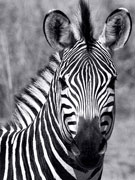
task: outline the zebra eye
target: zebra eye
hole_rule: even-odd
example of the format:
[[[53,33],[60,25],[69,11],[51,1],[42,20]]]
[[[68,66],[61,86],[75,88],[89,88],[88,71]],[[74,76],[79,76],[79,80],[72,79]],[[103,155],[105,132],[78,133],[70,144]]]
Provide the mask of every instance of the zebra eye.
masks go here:
[[[59,81],[61,85],[62,89],[63,90],[68,87],[66,83],[65,79],[61,78],[59,78]]]

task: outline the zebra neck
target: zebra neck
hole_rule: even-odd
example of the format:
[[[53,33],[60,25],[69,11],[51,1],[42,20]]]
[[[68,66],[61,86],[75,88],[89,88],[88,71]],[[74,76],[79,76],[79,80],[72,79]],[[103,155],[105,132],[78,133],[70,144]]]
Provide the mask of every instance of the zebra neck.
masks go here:
[[[51,56],[49,62],[49,64],[43,68],[43,69],[38,72],[37,77],[34,78],[29,85],[22,90],[21,93],[16,96],[15,100],[15,104],[14,117],[20,124],[22,129],[24,129],[26,128],[32,123],[42,107],[45,103],[47,99],[49,90],[50,90],[50,86],[56,70],[59,65],[61,61],[59,54],[58,53],[56,54]]]
[[[61,179],[73,179],[75,180],[76,175],[75,174],[75,169],[82,172],[86,172],[85,170],[78,166],[74,160],[69,155],[69,150],[62,137],[57,119],[54,112],[54,114],[53,115],[51,107],[52,109],[51,103],[47,103],[46,106],[43,106],[42,110],[37,119],[35,123],[34,121],[34,125],[32,130],[33,132],[31,138],[34,138],[29,142],[36,142],[32,149],[29,150],[33,151],[36,150],[36,154],[38,155],[39,154],[41,156],[38,156],[38,161],[40,165],[43,170],[43,172],[49,172],[49,176],[48,174],[47,177],[52,177],[53,180],[54,178],[54,173],[57,177],[59,176],[63,178]],[[35,156],[32,157],[35,159]]]

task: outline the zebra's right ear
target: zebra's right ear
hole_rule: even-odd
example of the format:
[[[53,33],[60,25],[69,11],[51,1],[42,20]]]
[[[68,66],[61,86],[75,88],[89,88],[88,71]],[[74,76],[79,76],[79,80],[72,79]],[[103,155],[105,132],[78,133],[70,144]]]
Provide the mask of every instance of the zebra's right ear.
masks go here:
[[[69,19],[62,11],[58,10],[52,10],[45,16],[43,24],[43,31],[46,39],[50,46],[54,48],[56,50],[61,50],[66,47],[72,46],[75,42],[74,34],[72,28],[71,23]]]
[[[112,50],[116,50],[123,47],[126,43],[128,40],[131,33],[132,27],[132,22],[131,17],[127,9],[123,8],[119,8],[114,11],[107,17],[102,33],[99,38],[99,40],[103,45]]]

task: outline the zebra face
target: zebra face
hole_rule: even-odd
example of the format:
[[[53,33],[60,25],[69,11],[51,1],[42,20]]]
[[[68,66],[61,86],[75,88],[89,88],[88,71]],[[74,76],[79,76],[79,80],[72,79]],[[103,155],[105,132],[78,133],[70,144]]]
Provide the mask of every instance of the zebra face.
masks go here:
[[[121,8],[113,12],[108,17],[104,26],[103,31],[98,40],[93,39],[93,29],[90,20],[90,12],[88,6],[85,2],[80,0],[80,8],[81,20],[79,28],[77,28],[71,23],[69,19],[63,12],[56,10],[49,12],[45,18],[43,27],[46,39],[51,46],[60,52],[61,62],[60,66],[56,74],[56,79],[54,83],[55,96],[57,107],[57,116],[60,127],[60,131],[65,142],[70,144],[72,154],[77,164],[84,168],[91,169],[102,164],[107,145],[107,141],[111,135],[114,123],[115,109],[115,89],[116,71],[113,64],[111,55],[115,49],[122,47],[128,40],[131,30],[131,19],[127,10]]]
[[[107,50],[98,42],[93,42],[91,45],[91,49],[92,50],[88,51],[85,41],[79,40],[72,49],[66,49],[63,54],[62,62],[58,72],[57,79],[57,92],[56,90],[57,97],[58,117],[60,124],[61,131],[62,135],[66,142],[71,143],[71,150],[74,156],[77,163],[86,168],[92,168],[101,164],[103,160],[104,154],[106,150],[107,143],[106,141],[110,135],[114,123],[115,95],[114,91],[116,75],[116,71],[111,60],[111,56]]]

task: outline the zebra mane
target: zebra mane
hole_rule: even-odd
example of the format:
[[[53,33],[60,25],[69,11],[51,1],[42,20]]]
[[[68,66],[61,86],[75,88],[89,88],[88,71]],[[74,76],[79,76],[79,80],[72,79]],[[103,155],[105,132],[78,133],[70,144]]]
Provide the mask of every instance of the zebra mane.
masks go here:
[[[60,56],[57,54],[50,56],[48,65],[46,65],[41,69],[38,71],[36,76],[34,77],[36,78],[31,78],[31,82],[22,89],[18,94],[14,96],[14,108],[12,121],[14,121],[20,124],[21,128],[23,129],[32,123],[42,107],[42,106],[46,101],[50,87],[51,82],[55,72],[60,63]],[[22,114],[26,114],[26,117],[23,117]],[[34,114],[29,113],[31,112],[34,112]]]
[[[93,34],[93,26],[91,20],[91,15],[89,6],[87,2],[85,1],[87,0],[80,0],[79,2],[80,12],[81,18],[81,22],[79,22],[80,33],[84,38],[87,45],[88,48],[89,46],[89,44],[94,41]]]

